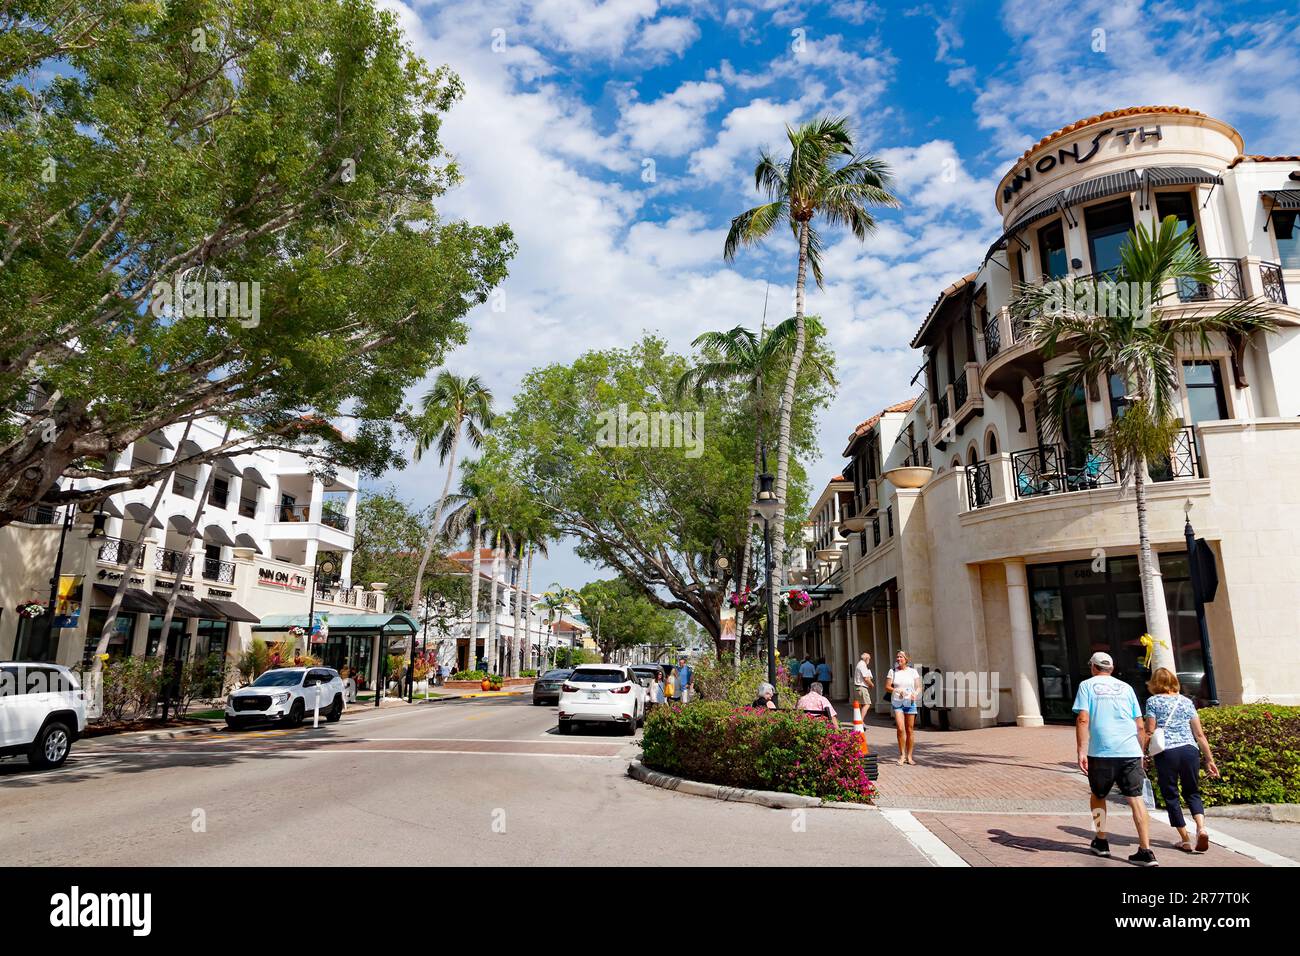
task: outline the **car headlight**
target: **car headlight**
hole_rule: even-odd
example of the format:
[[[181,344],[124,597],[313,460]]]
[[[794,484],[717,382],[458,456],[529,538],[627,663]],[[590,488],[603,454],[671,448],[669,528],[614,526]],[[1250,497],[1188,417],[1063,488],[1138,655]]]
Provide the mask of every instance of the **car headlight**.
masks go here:
[[[277,704],[283,704],[288,702],[291,696],[289,692],[273,695],[273,702]]]

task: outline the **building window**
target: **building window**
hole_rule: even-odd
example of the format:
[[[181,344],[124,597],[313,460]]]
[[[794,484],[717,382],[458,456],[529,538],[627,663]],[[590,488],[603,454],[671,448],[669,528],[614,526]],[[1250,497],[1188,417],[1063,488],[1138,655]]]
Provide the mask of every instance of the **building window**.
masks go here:
[[[1183,363],[1184,377],[1191,423],[1220,420],[1228,418],[1227,402],[1223,387],[1220,363],[1216,360],[1190,360]]]
[[[229,480],[223,477],[217,476],[213,480],[208,502],[212,506],[225,509],[229,495]]]
[[[1300,269],[1300,212],[1292,211],[1273,211],[1271,225],[1278,251],[1279,262],[1283,268]]]
[[[132,648],[132,638],[136,617],[134,613],[119,613],[114,622],[114,629],[110,637],[106,652],[111,660],[130,656]],[[90,610],[88,620],[88,627],[82,663],[90,667],[108,615],[106,609],[99,608]]]
[[[1172,215],[1178,222],[1178,235],[1196,226],[1194,207],[1191,195],[1185,192],[1158,194],[1156,198],[1157,217],[1162,221]]]
[[[255,518],[257,510],[257,497],[251,498],[241,497],[238,508],[239,515],[249,518]]]
[[[1088,235],[1089,252],[1094,273],[1109,272],[1120,265],[1120,251],[1127,241],[1128,234],[1133,230],[1132,207],[1129,198],[1101,204],[1085,210],[1085,219]]]
[[[1128,403],[1126,397],[1128,391],[1122,376],[1112,373],[1109,377],[1109,392],[1110,408],[1112,420],[1122,417]]]
[[[994,456],[998,454],[998,443],[995,431],[990,430],[986,439],[986,455],[990,457]]]
[[[1044,280],[1062,278],[1068,274],[1068,261],[1066,252],[1063,227],[1059,220],[1040,229],[1038,236],[1041,272]]]

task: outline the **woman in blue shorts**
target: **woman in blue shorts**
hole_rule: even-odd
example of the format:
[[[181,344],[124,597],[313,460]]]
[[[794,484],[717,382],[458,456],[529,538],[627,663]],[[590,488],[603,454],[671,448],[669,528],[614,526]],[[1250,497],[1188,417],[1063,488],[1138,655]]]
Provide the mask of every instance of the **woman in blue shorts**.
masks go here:
[[[921,695],[921,679],[918,671],[910,665],[910,657],[901,648],[896,655],[894,668],[889,671],[886,678],[885,691],[891,695],[891,703],[900,753],[898,764],[916,764],[913,757],[915,721]]]

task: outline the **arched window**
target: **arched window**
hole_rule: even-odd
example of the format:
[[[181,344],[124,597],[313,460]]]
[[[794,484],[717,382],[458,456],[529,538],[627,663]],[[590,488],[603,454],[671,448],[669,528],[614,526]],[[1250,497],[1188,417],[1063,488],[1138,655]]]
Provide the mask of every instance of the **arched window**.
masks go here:
[[[991,428],[986,435],[986,456],[991,457],[998,454],[998,445],[996,431]]]
[[[979,460],[978,448],[973,443],[968,447],[967,460],[967,466],[973,466],[977,464]]]
[[[954,470],[961,467],[961,461],[960,457],[954,457],[951,462],[951,466]]]

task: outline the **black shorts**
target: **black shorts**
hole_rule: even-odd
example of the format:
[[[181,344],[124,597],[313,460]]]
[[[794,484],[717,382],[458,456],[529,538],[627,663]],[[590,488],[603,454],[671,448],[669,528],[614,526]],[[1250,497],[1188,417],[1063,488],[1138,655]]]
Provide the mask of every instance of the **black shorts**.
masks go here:
[[[1105,798],[1114,786],[1118,786],[1121,794],[1125,797],[1141,797],[1145,778],[1141,757],[1098,757],[1088,756],[1088,778],[1092,793],[1099,798]]]

